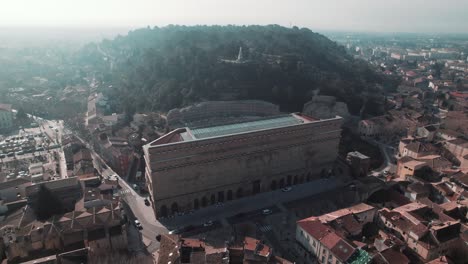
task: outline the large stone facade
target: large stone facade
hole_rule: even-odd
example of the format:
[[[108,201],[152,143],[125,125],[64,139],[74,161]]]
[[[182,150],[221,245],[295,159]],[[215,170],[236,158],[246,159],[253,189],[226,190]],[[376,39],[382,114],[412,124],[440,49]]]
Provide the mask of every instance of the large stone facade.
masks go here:
[[[144,147],[146,165],[146,175],[156,216],[161,217],[182,211],[194,210],[213,204],[273,190],[287,186],[306,182],[325,175],[332,166],[337,156],[341,130],[342,117],[337,117],[324,120],[316,120],[306,116],[292,114],[285,117],[288,122],[296,119],[297,123],[291,124],[277,123],[271,127],[258,129],[258,123],[250,122],[237,124],[241,127],[251,126],[255,128],[237,133],[211,134],[199,137],[198,131],[187,128],[177,129]],[[224,128],[214,127],[208,131],[218,131]],[[272,123],[283,118],[265,120]]]

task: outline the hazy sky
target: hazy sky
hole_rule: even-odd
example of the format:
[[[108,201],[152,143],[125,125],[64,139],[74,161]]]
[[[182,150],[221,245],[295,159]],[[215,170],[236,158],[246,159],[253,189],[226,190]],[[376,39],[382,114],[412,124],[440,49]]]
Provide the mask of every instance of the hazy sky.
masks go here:
[[[0,0],[0,27],[23,26],[98,27],[136,27],[173,24],[278,24],[286,26],[295,25],[302,27],[308,27],[314,30],[345,30],[399,32],[459,32],[468,33],[468,0]]]

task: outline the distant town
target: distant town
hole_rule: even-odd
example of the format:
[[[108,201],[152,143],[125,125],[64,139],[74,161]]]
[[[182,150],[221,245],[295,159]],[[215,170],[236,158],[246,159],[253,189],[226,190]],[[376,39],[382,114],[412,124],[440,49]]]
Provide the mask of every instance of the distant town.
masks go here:
[[[161,90],[176,86],[168,82],[154,84],[160,88],[144,107],[136,107],[131,99],[124,108],[111,93],[129,95],[101,70],[64,68],[58,73],[48,66],[42,68],[46,73],[15,81],[16,87],[1,79],[0,125],[0,258],[6,263],[156,263],[160,264],[193,263],[337,264],[346,263],[466,263],[468,249],[468,38],[401,35],[397,36],[330,32],[329,36],[345,54],[345,58],[368,64],[369,70],[388,81],[366,90],[358,107],[352,106],[340,92],[335,95],[323,88],[314,87],[301,105],[280,87],[271,91],[291,100],[300,111],[286,111],[292,106],[258,96],[245,96],[242,86],[254,91],[246,82],[223,91],[222,98],[210,96],[196,103],[187,99],[204,83],[185,87],[177,97],[185,97],[178,107],[166,110],[157,106],[179,98],[161,99]],[[311,72],[312,67],[298,54],[261,53],[242,44],[231,49],[230,57],[217,53],[212,65],[237,74],[258,66],[258,71]],[[111,49],[111,44],[97,45],[94,50],[107,71],[118,72],[117,63],[129,64],[137,62],[117,58],[117,54],[131,54],[127,49],[119,53]],[[12,65],[21,61],[39,61],[41,56],[19,52],[14,55],[0,57]],[[330,73],[314,71],[318,81],[332,83],[336,76]],[[67,61],[56,51],[47,51],[51,60]],[[224,87],[229,84],[220,82],[213,85]],[[144,74],[144,70],[139,68],[135,74]]]

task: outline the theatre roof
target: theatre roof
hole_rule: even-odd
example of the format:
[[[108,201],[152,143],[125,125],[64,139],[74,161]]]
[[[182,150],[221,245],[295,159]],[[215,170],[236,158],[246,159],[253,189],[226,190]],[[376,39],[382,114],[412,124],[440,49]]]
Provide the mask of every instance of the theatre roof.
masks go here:
[[[253,121],[239,122],[220,125],[199,127],[191,127],[179,128],[174,130],[152,142],[145,146],[149,148],[161,145],[202,140],[212,138],[241,134],[287,127],[289,127],[318,122],[330,120],[341,119],[338,115],[334,118],[323,120],[296,113],[291,114],[287,114],[273,117],[263,118]]]
[[[292,115],[279,116],[277,117],[247,122],[230,124],[217,126],[190,129],[188,132],[193,139],[201,139],[220,136],[224,136],[248,132],[285,127],[305,123],[312,121],[313,120],[304,117],[292,114]],[[189,139],[187,134],[183,139]]]

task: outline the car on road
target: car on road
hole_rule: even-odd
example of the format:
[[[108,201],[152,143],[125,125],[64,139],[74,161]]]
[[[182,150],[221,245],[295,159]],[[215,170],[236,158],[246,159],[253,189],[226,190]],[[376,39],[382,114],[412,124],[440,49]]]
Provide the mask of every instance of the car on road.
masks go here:
[[[214,224],[213,221],[210,220],[210,221],[205,222],[203,225],[203,227],[209,227],[213,225]]]
[[[283,193],[284,192],[288,192],[292,190],[292,187],[285,187],[281,189]]]
[[[182,233],[191,231],[195,229],[195,226],[191,225],[188,225],[188,226],[177,228],[173,230],[169,231],[169,234],[180,234]]]
[[[270,209],[263,209],[262,212],[263,215],[269,215],[273,213],[274,212]]]
[[[134,223],[135,227],[139,229],[140,230],[144,229],[143,228],[143,227],[138,219],[137,219],[133,221],[135,222]]]
[[[144,202],[146,206],[150,206],[150,202],[147,197],[146,199],[145,197]]]

